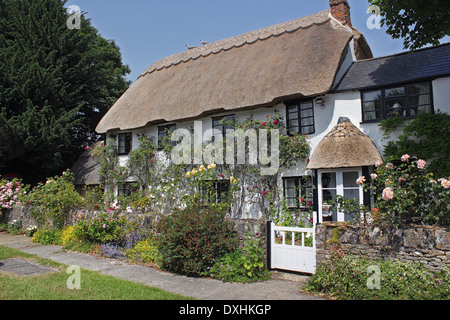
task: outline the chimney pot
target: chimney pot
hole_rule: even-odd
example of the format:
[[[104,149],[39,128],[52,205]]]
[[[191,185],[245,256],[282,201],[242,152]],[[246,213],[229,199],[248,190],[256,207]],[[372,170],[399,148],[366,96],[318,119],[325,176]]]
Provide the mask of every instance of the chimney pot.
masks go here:
[[[335,19],[337,19],[339,22],[352,28],[352,25],[350,15],[350,6],[347,0],[329,0],[329,4],[331,9],[331,13]]]

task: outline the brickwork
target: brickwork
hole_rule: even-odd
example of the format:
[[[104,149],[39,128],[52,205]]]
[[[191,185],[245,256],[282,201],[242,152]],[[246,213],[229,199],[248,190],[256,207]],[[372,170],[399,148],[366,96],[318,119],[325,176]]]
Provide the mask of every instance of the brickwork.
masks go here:
[[[350,14],[350,8],[349,4],[347,0],[331,0],[329,1],[331,12],[331,14],[339,21],[344,25],[348,25],[351,29],[352,26]]]

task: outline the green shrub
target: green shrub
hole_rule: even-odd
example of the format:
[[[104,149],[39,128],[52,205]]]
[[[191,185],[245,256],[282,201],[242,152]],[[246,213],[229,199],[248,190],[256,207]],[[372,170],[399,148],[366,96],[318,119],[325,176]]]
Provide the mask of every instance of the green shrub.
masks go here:
[[[264,251],[261,245],[261,240],[258,233],[255,238],[251,235],[247,235],[243,247],[226,254],[208,270],[208,276],[227,282],[233,282],[246,283],[269,280],[271,276],[270,272],[264,267]]]
[[[88,217],[84,214],[80,212],[76,220],[75,229],[75,233],[77,238],[82,241],[93,244],[105,244],[118,241],[122,239],[125,233],[124,227],[126,223],[126,219],[123,215],[119,217],[115,210],[108,210],[108,211],[99,213],[96,217]]]
[[[158,263],[158,256],[159,252],[158,249],[158,245],[155,238],[151,236],[136,243],[132,248],[126,250],[125,255],[132,261],[136,261],[144,263]]]
[[[350,256],[338,257],[336,256],[318,265],[315,273],[303,290],[310,292],[323,293],[341,299],[368,300],[450,300],[450,272],[447,270],[439,273],[435,272],[431,272],[421,264],[410,262],[389,261],[377,260],[376,261],[354,256]],[[368,283],[373,284],[372,279],[374,273],[368,268],[372,266],[379,268],[380,275],[379,289],[370,289]]]
[[[62,231],[58,229],[50,228],[44,228],[42,229],[38,229],[34,234],[32,240],[32,242],[47,245],[61,245],[61,237]]]
[[[170,215],[164,216],[157,225],[157,230],[160,234],[159,236],[158,247],[160,254],[160,268],[180,274],[195,276],[203,275],[207,270],[208,266],[212,266],[220,256],[232,251],[236,247],[237,241],[236,233],[232,224],[225,219],[226,212],[214,206],[210,206],[206,208],[202,207],[196,202],[193,204],[189,204],[185,209],[181,209]]]
[[[29,194],[28,199],[32,201],[36,206],[32,213],[32,217],[36,219],[40,227],[47,225],[50,225],[58,229],[62,229],[65,223],[74,209],[82,203],[82,198],[75,189],[73,182],[73,174],[68,169],[60,176],[56,176],[47,180],[45,184],[39,183]]]

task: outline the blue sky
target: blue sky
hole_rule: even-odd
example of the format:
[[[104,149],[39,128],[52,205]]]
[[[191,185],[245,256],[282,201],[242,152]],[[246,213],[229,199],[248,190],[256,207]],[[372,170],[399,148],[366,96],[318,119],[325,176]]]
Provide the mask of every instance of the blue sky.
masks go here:
[[[134,82],[140,74],[151,64],[164,57],[186,50],[185,44],[193,46],[201,45],[200,39],[210,42],[216,41],[283,22],[300,18],[329,8],[328,0],[232,0],[225,1],[209,0],[161,0],[157,1],[147,0],[69,0],[65,6],[76,5],[91,19],[92,24],[104,38],[114,40],[121,49],[123,62],[129,65],[132,71],[128,78]],[[350,0],[352,24],[363,33],[372,49],[375,57],[393,54],[404,51],[402,41],[393,39],[385,33],[386,28],[370,30],[367,26],[367,20],[370,16],[366,12],[369,3],[364,0]],[[447,36],[443,42],[449,41]]]

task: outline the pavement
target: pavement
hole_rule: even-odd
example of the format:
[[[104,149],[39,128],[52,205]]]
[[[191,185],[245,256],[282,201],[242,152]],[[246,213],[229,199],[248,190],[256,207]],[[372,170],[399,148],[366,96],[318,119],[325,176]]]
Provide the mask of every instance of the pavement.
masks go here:
[[[35,244],[31,242],[31,238],[21,235],[13,236],[6,232],[0,232],[0,245],[48,259],[70,266],[74,266],[127,280],[162,289],[166,291],[201,300],[324,300],[321,298],[300,293],[300,288],[308,282],[309,276],[293,274],[275,271],[271,280],[263,282],[247,284],[227,283],[218,280],[188,277],[161,271],[155,268],[141,265],[131,264],[115,259],[101,258],[87,254],[66,251],[60,246]],[[9,263],[17,263],[17,261],[10,261]]]

